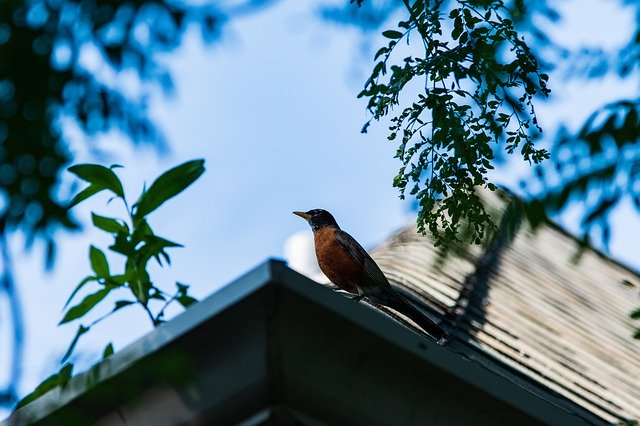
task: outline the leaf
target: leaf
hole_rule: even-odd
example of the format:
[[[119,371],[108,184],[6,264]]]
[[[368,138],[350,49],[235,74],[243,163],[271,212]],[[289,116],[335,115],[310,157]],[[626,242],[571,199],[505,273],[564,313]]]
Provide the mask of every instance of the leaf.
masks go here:
[[[87,296],[77,305],[71,308],[60,322],[59,325],[66,323],[81,317],[91,310],[97,304],[101,301],[108,295],[112,288],[108,287],[100,290]]]
[[[135,303],[137,302],[125,300],[120,300],[115,302],[115,306],[112,312],[114,312],[122,308],[130,305]]]
[[[28,394],[24,397],[17,403],[15,408],[17,409],[22,407],[37,399],[46,393],[50,390],[53,389],[59,385],[59,378],[57,372],[45,379],[42,383],[38,385],[34,391]]]
[[[109,168],[95,164],[80,164],[69,167],[68,171],[74,174],[80,178],[100,188],[99,190],[108,189],[118,196],[124,199],[124,191],[121,183],[116,174]]]
[[[108,283],[116,287],[124,285],[127,282],[131,279],[131,275],[125,272],[124,274],[114,275],[109,277],[107,280]]]
[[[629,316],[633,319],[640,319],[640,308],[636,308]]]
[[[105,189],[93,184],[90,185],[75,196],[71,201],[68,207],[71,208],[88,198],[97,193]]]
[[[70,363],[69,363],[67,364],[66,364],[59,370],[58,375],[60,382],[60,386],[64,386],[68,383],[72,376],[74,365]]]
[[[151,293],[150,292],[149,299],[153,299],[165,301],[166,299],[163,295],[154,288],[155,291]]]
[[[117,220],[113,218],[109,218],[92,213],[92,222],[94,226],[100,229],[113,234],[120,232],[128,233],[129,231],[127,226],[121,223]]]
[[[50,238],[46,240],[45,267],[47,271],[51,270],[53,266],[55,261],[56,252],[56,248],[55,241]]]
[[[583,226],[587,226],[597,219],[603,217],[618,202],[619,198],[619,194],[615,194],[609,197],[603,197],[598,203],[583,220]]]
[[[176,285],[178,290],[178,295],[175,299],[185,308],[198,301],[194,298],[187,295],[187,293],[189,286],[176,281]]]
[[[116,235],[114,244],[108,247],[110,250],[117,253],[122,254],[128,257],[133,256],[135,250],[133,246],[127,239],[126,235],[120,233]]]
[[[87,276],[77,285],[63,307],[63,311],[66,308],[73,298],[77,293],[86,283],[97,280],[97,277],[93,276]]]
[[[195,303],[199,301],[198,300],[185,294],[186,295],[181,295],[176,298],[177,301],[185,308],[186,308]]]
[[[156,248],[181,247],[183,247],[183,245],[171,241],[154,235],[147,235],[143,238],[147,243],[147,244]]]
[[[182,294],[186,294],[188,290],[189,287],[190,286],[179,282],[176,282],[176,285],[179,293]]]
[[[110,342],[105,348],[103,352],[102,358],[103,360],[112,355],[114,352],[113,344]]]
[[[134,218],[139,220],[156,209],[166,201],[180,193],[195,181],[204,171],[204,160],[200,159],[186,162],[169,170],[156,179],[146,192],[143,192],[138,202]]]
[[[38,385],[35,390],[27,395],[18,402],[15,408],[16,409],[20,408],[37,399],[55,387],[66,384],[70,378],[73,368],[73,364],[66,364],[58,372],[51,375]]]
[[[102,278],[106,278],[110,276],[109,267],[105,254],[95,246],[91,245],[89,255],[92,268],[98,277]]]
[[[80,325],[74,337],[67,350],[63,356],[60,363],[64,363],[71,355],[80,337],[88,331],[90,330],[90,327],[86,327],[82,325]]]
[[[394,30],[387,30],[382,33],[382,35],[385,37],[391,39],[398,39],[402,38],[403,34],[401,32]]]

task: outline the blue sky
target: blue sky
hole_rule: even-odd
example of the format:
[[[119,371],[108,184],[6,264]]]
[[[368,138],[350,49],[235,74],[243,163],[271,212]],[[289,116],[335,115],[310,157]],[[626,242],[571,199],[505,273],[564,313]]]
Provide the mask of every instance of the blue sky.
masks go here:
[[[160,208],[150,222],[158,234],[187,246],[173,251],[171,270],[158,270],[157,284],[170,290],[176,280],[191,284],[193,293],[201,299],[268,257],[282,257],[283,241],[294,232],[307,229],[305,223],[290,212],[318,207],[332,211],[341,225],[369,248],[412,219],[408,203],[400,201],[391,181],[399,165],[394,158],[395,146],[386,140],[385,126],[374,122],[366,136],[359,133],[367,118],[364,101],[355,99],[368,70],[361,63],[358,32],[320,22],[310,2],[283,1],[258,13],[229,23],[218,42],[205,47],[194,30],[179,51],[165,58],[175,78],[176,92],[170,98],[157,93],[151,100],[151,113],[169,141],[170,151],[160,156],[150,147],[135,148],[115,135],[98,141],[124,169],[119,170],[131,200],[137,197],[144,180],[149,182],[166,168],[192,158],[206,158],[207,173],[186,192]],[[59,259],[53,272],[44,274],[41,249],[19,255],[17,277],[25,312],[27,341],[23,391],[27,391],[54,369],[78,325],[55,326],[70,290],[90,271],[86,253],[90,244],[107,247],[109,238],[87,227],[83,234],[59,235]],[[566,84],[551,78],[554,100],[539,108],[542,125],[554,128],[559,117],[576,125],[598,104],[638,89],[613,80]],[[152,329],[143,313],[132,308],[85,335],[78,349],[84,362],[92,362],[110,340],[117,350]],[[608,16],[623,22],[627,17],[615,8],[592,0],[582,5],[557,35],[577,42],[601,38],[614,45],[631,23],[604,27],[595,17]],[[640,226],[637,215],[627,206],[614,214],[612,254],[639,268],[640,260],[634,239]],[[88,224],[90,211],[117,216],[119,205],[105,205],[105,196],[77,208],[77,217]],[[498,182],[510,183],[526,173],[522,166],[512,166],[496,173]],[[95,161],[86,150],[81,136],[70,132],[79,161]],[[570,213],[561,220],[575,231]],[[22,247],[19,235],[13,241],[15,253]]]

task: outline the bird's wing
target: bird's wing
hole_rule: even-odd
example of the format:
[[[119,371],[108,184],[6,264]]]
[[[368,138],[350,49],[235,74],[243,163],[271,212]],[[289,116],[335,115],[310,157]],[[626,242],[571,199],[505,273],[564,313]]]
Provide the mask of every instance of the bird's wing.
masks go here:
[[[362,246],[351,236],[343,230],[338,229],[334,233],[336,241],[342,248],[346,250],[350,257],[356,261],[364,270],[367,278],[383,287],[387,287],[391,288],[389,283],[386,277],[379,267]]]

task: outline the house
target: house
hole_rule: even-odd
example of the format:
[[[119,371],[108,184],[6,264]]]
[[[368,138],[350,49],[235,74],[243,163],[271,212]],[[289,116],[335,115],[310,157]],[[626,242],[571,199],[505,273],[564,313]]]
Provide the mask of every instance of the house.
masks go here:
[[[418,234],[413,225],[399,231],[371,253],[393,284],[415,300],[426,314],[441,319],[452,335],[444,346],[417,332],[409,321],[391,311],[355,301],[288,268],[283,262],[271,259],[70,382],[64,389],[55,389],[12,415],[3,425],[37,422],[44,424],[263,424],[446,425],[547,424],[564,425],[607,424],[640,418],[640,341],[631,338],[635,325],[627,315],[638,303],[639,274],[588,248],[577,264],[570,261],[576,253],[576,240],[550,224],[533,233],[523,231],[511,242],[475,249],[437,262],[438,256],[429,239]]]

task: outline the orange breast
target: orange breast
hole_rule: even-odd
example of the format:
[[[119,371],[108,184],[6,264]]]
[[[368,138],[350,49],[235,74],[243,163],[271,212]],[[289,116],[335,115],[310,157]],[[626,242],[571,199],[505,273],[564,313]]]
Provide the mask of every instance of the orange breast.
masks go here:
[[[318,230],[314,233],[315,249],[319,267],[331,282],[346,291],[356,294],[360,293],[359,288],[366,278],[360,266],[335,240],[334,234],[335,228],[326,227]]]

